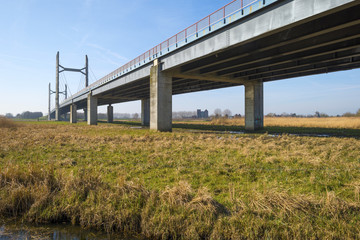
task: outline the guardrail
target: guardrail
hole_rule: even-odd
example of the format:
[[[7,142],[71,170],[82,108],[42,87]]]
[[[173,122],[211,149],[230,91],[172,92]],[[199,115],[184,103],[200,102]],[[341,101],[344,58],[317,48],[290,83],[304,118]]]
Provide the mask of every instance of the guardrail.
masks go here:
[[[145,64],[151,62],[155,59],[167,54],[181,47],[225,26],[246,16],[260,9],[279,0],[234,0],[211,14],[185,29],[159,44],[107,75],[72,96],[62,103],[65,103],[76,97],[88,92],[102,85],[134,70]]]

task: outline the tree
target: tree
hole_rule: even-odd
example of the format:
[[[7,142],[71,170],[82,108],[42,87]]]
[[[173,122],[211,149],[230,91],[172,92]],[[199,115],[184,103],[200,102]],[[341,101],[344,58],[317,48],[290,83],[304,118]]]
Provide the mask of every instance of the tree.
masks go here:
[[[34,112],[26,111],[22,113],[19,118],[26,119],[35,119],[39,118],[43,116],[43,113],[41,112]]]
[[[344,113],[342,116],[345,117],[354,117],[355,115],[356,114],[349,112]]]
[[[276,114],[274,113],[269,113],[265,116],[268,117],[276,117]]]
[[[360,110],[359,108],[356,114],[356,116],[360,117]]]
[[[223,115],[226,117],[230,117],[232,114],[231,110],[227,109],[226,108],[223,112]]]
[[[135,113],[132,115],[133,119],[138,119],[139,118],[139,114],[137,113]]]
[[[6,113],[5,117],[11,119],[9,118],[14,118],[13,114],[9,113]]]
[[[214,110],[214,113],[215,117],[221,117],[222,116],[222,112],[221,109],[217,108]]]

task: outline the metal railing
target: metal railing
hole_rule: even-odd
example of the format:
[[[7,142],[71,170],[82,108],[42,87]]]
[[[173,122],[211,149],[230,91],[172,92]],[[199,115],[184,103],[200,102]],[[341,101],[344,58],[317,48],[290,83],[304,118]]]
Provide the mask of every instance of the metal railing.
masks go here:
[[[88,86],[88,87],[73,95],[72,98],[79,96],[106,83],[132,71],[137,68],[173,51],[220,28],[256,11],[279,0],[233,0],[228,4],[209,15],[192,25],[152,48],[104,77]]]

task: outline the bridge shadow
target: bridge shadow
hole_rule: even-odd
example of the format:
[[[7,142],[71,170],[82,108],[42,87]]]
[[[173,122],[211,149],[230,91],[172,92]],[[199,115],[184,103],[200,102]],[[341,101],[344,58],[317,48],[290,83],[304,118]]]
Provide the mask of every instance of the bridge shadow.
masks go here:
[[[244,126],[213,125],[208,124],[184,123],[176,123],[176,122],[172,125],[174,129],[178,129],[184,131],[188,130],[196,132],[207,133],[229,133],[240,134],[244,133],[249,134],[259,134],[266,133],[276,135],[286,134],[303,136],[326,137],[343,137],[360,138],[360,129],[329,128],[307,127],[290,127],[268,126],[260,130],[252,131],[246,131]],[[120,121],[114,121],[113,125],[114,124],[125,125],[136,127],[142,127],[141,122],[137,121],[126,121],[122,120]],[[106,121],[98,121],[101,122],[106,123]]]

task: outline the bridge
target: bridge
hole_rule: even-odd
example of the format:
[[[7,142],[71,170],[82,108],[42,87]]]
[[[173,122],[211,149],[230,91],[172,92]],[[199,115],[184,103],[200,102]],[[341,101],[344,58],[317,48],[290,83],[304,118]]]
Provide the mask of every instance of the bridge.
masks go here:
[[[60,115],[70,112],[70,122],[77,123],[76,109],[86,109],[88,125],[97,124],[97,106],[108,105],[108,122],[113,122],[113,108],[111,104],[137,100],[141,100],[142,110],[141,114],[142,124],[159,131],[172,131],[172,95],[241,85],[245,85],[245,127],[248,131],[263,128],[263,86],[264,82],[352,69],[360,67],[360,0],[235,0],[141,55],[75,94],[67,98],[60,105],[57,99],[55,108],[50,115],[58,120]],[[60,67],[57,63],[57,78]]]

